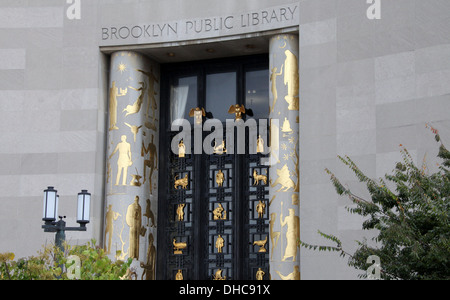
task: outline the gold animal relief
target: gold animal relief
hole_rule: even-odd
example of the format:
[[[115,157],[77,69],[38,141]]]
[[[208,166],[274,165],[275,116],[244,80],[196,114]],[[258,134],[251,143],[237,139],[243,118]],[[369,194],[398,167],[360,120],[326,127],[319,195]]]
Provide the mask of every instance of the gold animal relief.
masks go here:
[[[187,248],[187,243],[185,242],[177,242],[175,237],[174,239],[173,237],[174,254],[178,255],[183,253],[182,251]]]
[[[257,252],[267,252],[267,249],[266,251],[265,246],[268,240],[268,237],[266,236],[265,240],[261,240],[255,241],[254,240],[253,245],[256,245],[260,247],[259,251]]]
[[[177,179],[178,175],[175,176],[175,181],[174,186],[175,190],[176,188],[177,190],[180,185],[182,189],[186,189],[188,184],[188,174],[186,174],[183,178],[179,179]]]
[[[253,185],[259,185],[260,181],[263,181],[264,184],[267,184],[267,177],[266,175],[258,174],[257,170],[255,168],[253,172],[253,177],[254,181]]]
[[[216,220],[226,220],[226,212],[222,205],[222,204],[219,203],[217,208],[214,209],[213,214],[213,219]]]

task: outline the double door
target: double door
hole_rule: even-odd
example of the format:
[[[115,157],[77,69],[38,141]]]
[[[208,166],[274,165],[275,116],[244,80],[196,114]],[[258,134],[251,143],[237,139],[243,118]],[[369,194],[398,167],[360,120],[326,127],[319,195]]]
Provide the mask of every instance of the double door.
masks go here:
[[[161,144],[158,220],[157,278],[164,279],[206,280],[269,279],[269,168],[262,163],[266,155],[253,135],[246,133],[244,137],[236,132],[231,136],[226,133],[226,119],[234,119],[238,117],[232,107],[236,105],[246,107],[241,115],[244,119],[253,118],[257,121],[268,117],[269,109],[268,90],[269,78],[267,56],[223,60],[163,66],[162,89],[163,102],[161,120],[166,125]],[[208,119],[215,119],[223,125],[223,144],[213,141],[211,154],[196,150],[195,141],[204,141],[211,132],[206,130],[195,130]],[[171,124],[177,119],[186,119],[191,126],[191,144],[177,141],[178,151],[171,150],[180,131],[171,131]],[[245,153],[238,152],[236,147],[244,142]],[[257,151],[250,151],[250,147],[258,147]]]

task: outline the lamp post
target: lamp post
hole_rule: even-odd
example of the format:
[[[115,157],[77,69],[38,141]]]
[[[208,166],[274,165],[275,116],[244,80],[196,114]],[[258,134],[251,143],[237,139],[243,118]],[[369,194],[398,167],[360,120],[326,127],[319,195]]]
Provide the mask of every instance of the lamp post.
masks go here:
[[[43,212],[43,216],[42,220],[46,223],[42,227],[45,232],[56,232],[55,239],[55,245],[63,251],[64,250],[63,243],[65,240],[65,231],[86,231],[86,225],[90,220],[90,206],[91,194],[86,191],[88,190],[83,190],[78,194],[77,209],[77,222],[81,225],[78,227],[66,227],[66,222],[62,220],[67,216],[58,216],[58,211],[59,197],[55,188],[50,186],[44,191]],[[59,217],[59,221],[55,221],[57,216]]]

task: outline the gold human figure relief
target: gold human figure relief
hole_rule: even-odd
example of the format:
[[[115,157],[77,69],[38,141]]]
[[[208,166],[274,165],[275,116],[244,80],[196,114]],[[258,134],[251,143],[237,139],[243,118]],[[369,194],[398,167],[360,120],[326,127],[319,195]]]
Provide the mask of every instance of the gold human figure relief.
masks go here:
[[[218,186],[219,187],[223,187],[223,183],[225,179],[224,172],[223,174],[222,170],[219,170],[217,174],[216,175],[216,182]]]
[[[183,140],[182,139],[179,143],[178,147],[179,151],[178,154],[179,158],[183,158],[185,157],[185,153],[186,147],[184,144]]]
[[[258,204],[256,206],[256,210],[258,213],[258,218],[263,218],[265,211],[266,205],[263,201],[259,200]]]
[[[139,130],[142,126],[143,125],[138,126],[127,124],[129,123],[124,122],[124,124],[128,126],[129,128],[130,126],[130,129],[134,136],[134,142],[136,142],[136,136],[139,131]]]
[[[123,90],[121,87],[119,92],[115,81],[112,81],[112,85],[110,89],[109,102],[109,131],[116,130],[120,129],[116,126],[117,122],[117,105],[118,107],[117,97],[125,96],[127,93],[127,89]]]
[[[185,242],[176,242],[176,238],[173,238],[174,254],[178,255],[179,254],[183,254],[183,252],[182,251],[187,248],[187,243]]]
[[[286,163],[281,169],[277,169],[277,175],[278,177],[272,185],[272,179],[270,180],[271,186],[272,187],[274,187],[279,184],[281,185],[281,188],[275,192],[277,192],[281,191],[285,192],[292,188],[293,189],[295,189],[295,185],[294,181],[290,178],[290,172],[288,167]]]
[[[108,235],[107,243],[105,243],[105,252],[106,254],[110,254],[112,240],[114,229],[113,221],[116,221],[120,215],[119,213],[113,211],[112,209],[112,205],[110,204],[109,203],[105,218],[106,219],[105,230],[105,241],[106,239],[106,235]]]
[[[143,216],[147,218],[147,226],[154,227],[156,227],[155,221],[155,217],[153,212],[151,209],[151,204],[150,199],[147,199],[146,202],[146,207],[145,212]],[[152,224],[150,226],[150,219]]]
[[[263,280],[263,278],[265,274],[265,272],[260,268],[258,268],[258,271],[256,273],[256,280]]]
[[[261,136],[260,134],[257,140],[257,144],[256,153],[263,153],[264,151],[264,141]]]
[[[299,110],[299,80],[298,59],[290,50],[286,50],[285,53],[286,57],[285,62],[284,84],[288,86],[288,93],[285,97],[285,99],[289,103],[288,110]]]
[[[271,71],[270,79],[271,83],[271,89],[273,96],[273,102],[272,107],[270,111],[273,112],[274,110],[274,108],[278,98],[278,94],[277,90],[276,83],[277,76],[283,75],[282,74],[283,65],[282,65],[278,74],[277,71],[277,67],[272,68]]]
[[[270,244],[272,245],[271,252],[271,259],[273,258],[273,254],[275,249],[276,249],[281,233],[278,231],[273,231],[276,220],[276,213],[271,213],[270,218],[269,225],[270,223],[270,232],[271,242]]]
[[[119,181],[122,173],[123,171],[122,184],[122,185],[126,185],[128,167],[132,165],[133,164],[131,156],[131,145],[126,141],[127,139],[126,135],[122,135],[121,138],[121,142],[117,144],[116,148],[115,149],[111,154],[109,157],[110,160],[118,150],[119,152],[119,156],[117,162],[118,169],[117,172],[116,181],[115,185],[119,185]]]
[[[177,221],[184,221],[184,208],[186,204],[182,203],[183,204],[178,204],[176,212],[177,216]]]
[[[192,108],[189,113],[190,118],[191,117],[194,117],[195,124],[202,124],[203,117],[207,116],[205,111],[204,108],[196,107],[197,108]]]
[[[235,105],[230,106],[229,110],[228,111],[229,114],[235,114],[235,120],[239,120],[242,119],[242,114],[245,114],[246,112],[244,105],[235,104]]]
[[[148,167],[150,169],[150,173],[148,177],[149,179],[149,190],[151,195],[153,191],[152,176],[154,171],[157,167],[157,160],[158,162],[157,153],[157,149],[155,144],[154,143],[154,137],[152,134],[151,141],[146,148],[144,142],[142,142],[141,151],[141,156],[145,158],[145,155],[148,154],[148,159],[144,159],[144,178],[143,183],[145,183],[147,178],[146,171]]]
[[[295,209],[289,209],[289,215],[284,218],[284,221],[282,211],[280,214],[280,224],[282,228],[287,225],[286,236],[286,240],[287,242],[284,255],[282,261],[284,261],[288,258],[293,258],[293,261],[296,261],[297,251],[298,246],[297,242],[300,236],[300,228],[299,217],[295,215]]]
[[[155,83],[159,83],[157,77],[153,75],[152,69],[151,67],[150,72],[143,71],[145,70],[136,69],[136,71],[140,72],[147,76],[148,78],[148,84],[147,103],[147,107],[145,115],[148,117],[149,116],[149,112],[150,104],[152,107],[152,116],[153,122],[155,121],[156,117],[156,110],[158,109],[157,104],[155,97],[156,94],[157,96],[157,92],[155,90]]]
[[[300,275],[299,266],[297,265],[294,266],[294,271],[291,273],[285,276],[282,274],[277,270],[276,272],[280,277],[283,280],[300,280]]]
[[[267,252],[267,249],[266,251],[265,246],[268,240],[268,237],[266,236],[265,240],[258,240],[253,242],[253,245],[256,245],[260,247],[259,251],[257,252]]]
[[[155,278],[156,255],[156,248],[153,243],[154,242],[154,238],[152,233],[149,233],[148,239],[147,260],[145,264],[141,262],[140,267],[144,269],[143,274],[142,272],[141,280],[144,280],[144,276],[145,276],[145,280],[154,280]]]
[[[218,235],[215,245],[215,249],[216,248],[218,249],[218,253],[223,253],[224,241],[224,239],[220,236],[222,235]]]
[[[259,185],[259,182],[262,181],[265,183],[263,184],[267,184],[267,177],[266,175],[258,174],[257,170],[255,168],[253,172],[253,177],[254,181],[253,185]]]
[[[188,184],[188,174],[184,174],[186,175],[182,178],[181,179],[177,179],[178,175],[175,176],[175,180],[174,187],[176,190],[180,185],[182,189],[186,189]]]
[[[217,209],[216,207],[213,211],[213,219],[216,220],[226,220],[226,212],[222,205],[222,204],[219,203]]]
[[[222,155],[222,154],[227,152],[227,150],[225,146],[225,140],[222,140],[222,143],[218,146],[217,147],[217,143],[215,140],[215,144],[213,148],[214,149],[213,153],[215,154]]]
[[[139,237],[140,235],[144,236],[143,231],[146,229],[142,225],[142,216],[141,207],[139,204],[139,196],[135,196],[134,203],[130,204],[127,209],[126,222],[129,227],[129,257],[139,259]]]
[[[183,273],[182,275],[182,270],[180,269],[179,268],[175,276],[175,280],[184,280]]]
[[[125,117],[131,114],[135,114],[139,112],[141,108],[143,101],[144,94],[146,90],[146,86],[145,82],[140,82],[138,83],[142,86],[139,88],[135,88],[131,86],[127,86],[132,89],[140,92],[140,94],[137,99],[133,104],[134,105],[127,105],[125,109],[122,111],[124,112],[126,111]]]
[[[218,269],[213,276],[213,280],[226,280],[226,276],[222,276],[222,271],[223,271],[222,269]]]

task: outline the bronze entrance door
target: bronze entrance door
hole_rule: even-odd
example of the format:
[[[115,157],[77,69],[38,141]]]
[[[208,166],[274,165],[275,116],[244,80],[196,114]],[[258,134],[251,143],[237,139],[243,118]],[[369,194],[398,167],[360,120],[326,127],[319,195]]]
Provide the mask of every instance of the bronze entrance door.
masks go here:
[[[245,113],[240,113],[245,121],[252,117],[257,121],[269,118],[269,83],[268,56],[262,56],[237,58],[215,61],[195,62],[163,66],[161,82],[162,90],[161,113],[162,135],[160,153],[159,177],[157,279],[174,279],[197,280],[269,279],[269,179],[269,168],[260,161],[267,156],[264,152],[262,139],[269,139],[264,135],[260,138],[247,132],[244,137],[234,134],[234,151],[230,151],[226,133],[226,119],[234,120],[238,116],[233,108],[236,104],[245,107]],[[223,144],[212,140],[213,154],[195,151],[199,141],[203,142],[212,131],[208,130],[195,131],[195,121],[203,128],[204,122],[210,119],[218,119],[223,127]],[[184,142],[173,142],[180,130],[171,131],[171,123],[177,119],[186,119],[191,127],[190,152]],[[237,154],[236,148],[239,142],[245,144],[245,154]],[[248,147],[257,147],[252,154]],[[171,151],[174,144],[177,151]]]

